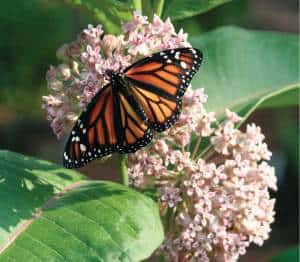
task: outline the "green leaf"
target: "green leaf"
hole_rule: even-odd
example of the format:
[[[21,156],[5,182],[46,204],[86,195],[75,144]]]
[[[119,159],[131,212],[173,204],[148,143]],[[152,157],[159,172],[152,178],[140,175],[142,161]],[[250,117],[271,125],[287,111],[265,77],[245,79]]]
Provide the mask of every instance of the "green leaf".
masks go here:
[[[232,1],[230,0],[200,0],[202,1],[196,0],[165,0],[165,9],[163,13],[163,17],[165,18],[169,17],[173,20],[179,20],[201,14],[206,12],[213,8],[214,8],[220,5]]]
[[[84,179],[79,173],[61,168],[48,162],[32,158],[6,151],[0,151],[0,246],[4,245],[13,234],[21,228],[23,224],[31,218],[36,209],[41,207],[45,202],[56,194],[60,192],[65,188],[75,183]]]
[[[289,249],[283,252],[279,255],[275,257],[270,261],[272,262],[288,262],[299,261],[299,248],[298,246]]]
[[[287,106],[293,104],[298,104],[298,99],[296,96],[299,90],[298,49],[298,39],[295,35],[267,32],[247,30],[234,27],[223,27],[211,32],[190,39],[193,46],[202,50],[204,55],[203,63],[199,73],[193,78],[193,88],[204,87],[208,97],[207,109],[215,111],[220,118],[226,108],[230,108],[246,118],[255,110],[260,107],[270,107]]]
[[[116,0],[100,0],[102,1],[96,0],[63,0],[66,2],[80,8],[80,9],[87,10],[95,17],[97,21],[102,24],[107,32],[112,33],[119,33],[121,30],[121,23],[130,20],[132,15],[133,5],[132,1],[122,0],[124,1]]]
[[[0,151],[0,261],[22,261],[25,256],[27,261],[139,261],[150,256],[163,240],[163,231],[156,204],[149,198],[127,187],[112,182],[96,181],[88,181],[81,175],[74,171],[61,168],[48,162],[5,151]]]

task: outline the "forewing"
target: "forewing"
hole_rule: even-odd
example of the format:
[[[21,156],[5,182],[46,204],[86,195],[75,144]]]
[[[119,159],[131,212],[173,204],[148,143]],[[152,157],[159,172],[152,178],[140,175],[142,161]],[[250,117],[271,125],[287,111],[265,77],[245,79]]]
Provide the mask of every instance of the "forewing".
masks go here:
[[[131,83],[130,90],[145,111],[149,119],[151,128],[153,128],[158,131],[163,131],[170,127],[178,119],[181,109],[181,98],[189,85],[192,78],[199,68],[202,60],[202,54],[199,50],[191,48],[180,48],[167,50],[154,54],[150,57],[145,58],[137,62],[125,70],[125,78]]]

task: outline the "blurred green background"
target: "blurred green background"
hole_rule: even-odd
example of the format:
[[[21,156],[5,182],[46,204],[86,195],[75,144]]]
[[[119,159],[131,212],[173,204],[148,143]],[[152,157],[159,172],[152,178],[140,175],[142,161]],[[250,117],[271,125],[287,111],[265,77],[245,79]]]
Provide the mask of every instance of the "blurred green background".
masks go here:
[[[57,141],[45,118],[45,114],[41,108],[41,96],[48,93],[46,86],[45,74],[50,64],[57,64],[56,51],[62,44],[72,41],[80,31],[89,23],[96,23],[87,14],[71,8],[62,1],[44,0],[16,0],[12,1],[1,1],[0,8],[0,141],[1,149],[6,149],[50,160],[60,164],[63,146],[63,141]],[[298,243],[298,199],[299,141],[298,108],[292,107],[273,110],[263,110],[254,114],[249,121],[253,121],[260,125],[267,138],[267,142],[274,153],[272,163],[276,168],[279,186],[279,190],[274,195],[277,199],[276,209],[277,215],[270,238],[262,248],[253,247],[240,261],[267,261],[272,256]],[[298,12],[299,4],[297,0],[236,0],[200,16],[178,22],[177,28],[183,27],[191,35],[211,30],[221,25],[237,25],[247,28],[285,32],[298,33]],[[110,165],[99,167],[92,164],[81,171],[95,178],[118,179],[117,170]]]

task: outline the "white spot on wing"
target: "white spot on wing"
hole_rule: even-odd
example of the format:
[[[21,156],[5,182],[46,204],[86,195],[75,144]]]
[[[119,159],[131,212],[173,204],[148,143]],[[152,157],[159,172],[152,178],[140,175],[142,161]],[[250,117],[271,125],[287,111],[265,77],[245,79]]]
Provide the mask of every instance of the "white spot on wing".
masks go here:
[[[180,64],[182,68],[186,69],[187,68],[187,64],[184,62],[182,60]]]
[[[68,157],[65,151],[64,156],[65,160],[68,160]]]
[[[83,152],[85,152],[87,148],[86,147],[84,144],[80,144],[80,150]]]

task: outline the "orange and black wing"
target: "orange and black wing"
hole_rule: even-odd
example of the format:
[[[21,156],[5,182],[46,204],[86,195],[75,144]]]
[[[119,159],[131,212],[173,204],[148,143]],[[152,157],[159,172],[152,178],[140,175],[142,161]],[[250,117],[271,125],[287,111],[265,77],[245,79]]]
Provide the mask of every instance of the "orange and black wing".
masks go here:
[[[147,118],[143,111],[129,94],[113,90],[119,90],[119,88],[113,89],[111,83],[101,89],[93,98],[77,121],[66,144],[63,160],[64,166],[68,168],[78,168],[83,166],[93,160],[115,152],[123,153],[134,152],[141,147],[149,143],[153,137],[147,122]]]
[[[130,83],[129,89],[146,113],[150,123],[150,127],[158,131],[163,131],[170,127],[178,118],[181,111],[181,98],[189,85],[193,76],[199,68],[202,60],[202,52],[193,48],[179,48],[167,50],[154,54],[135,63],[124,71],[125,79]]]

